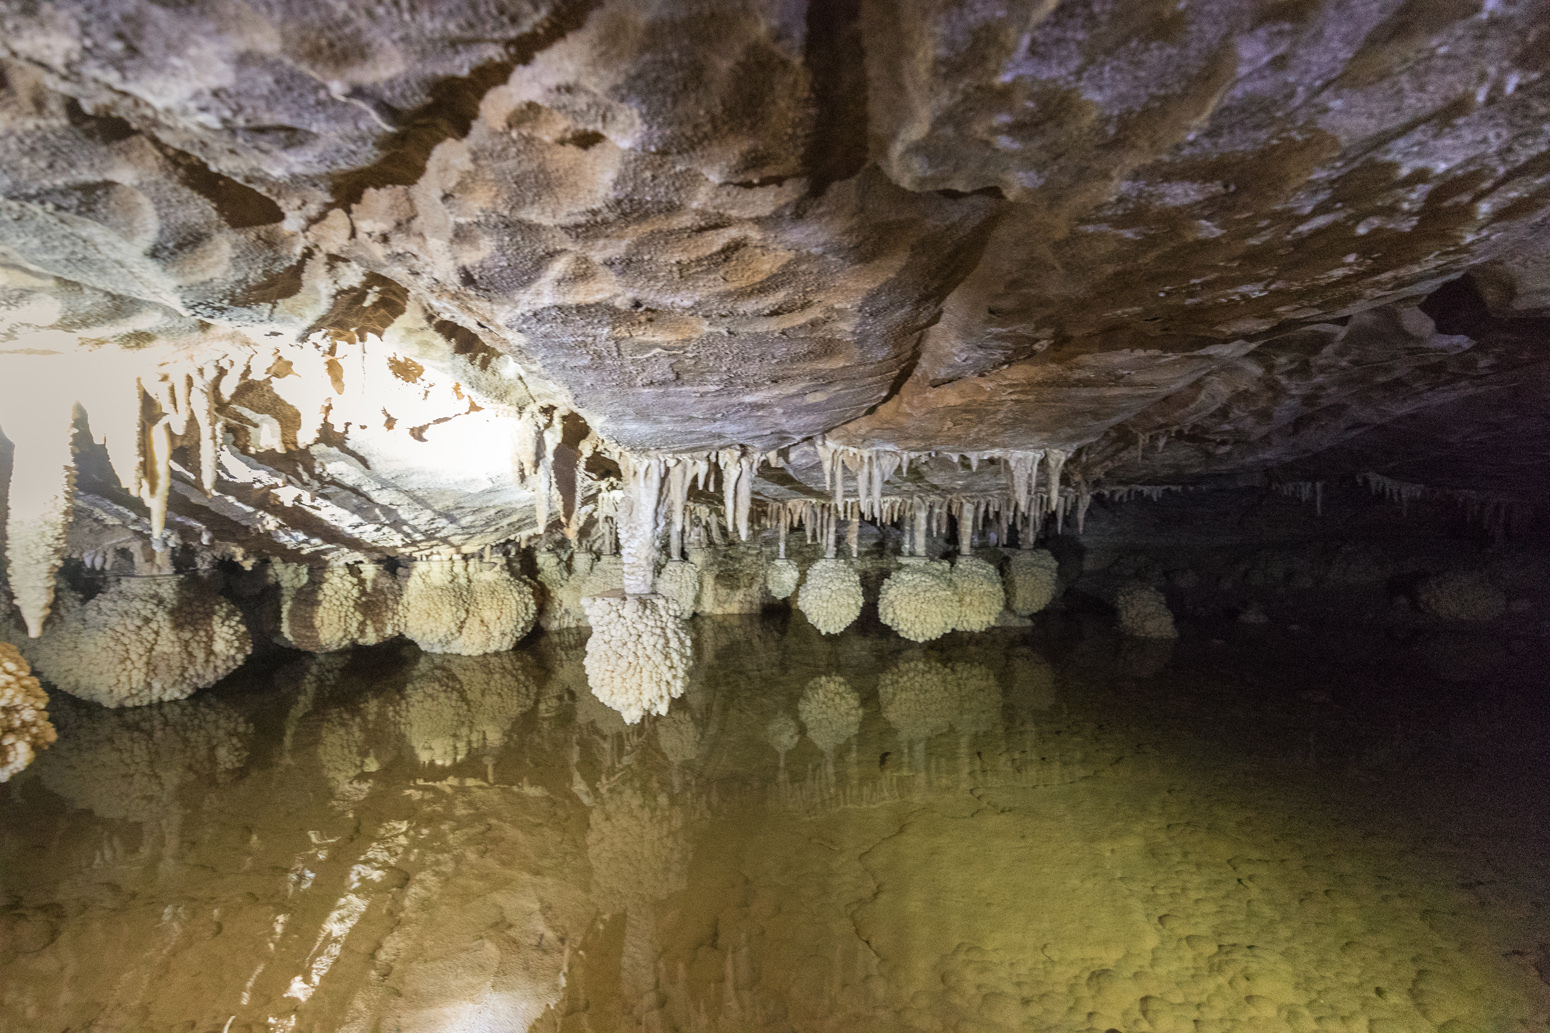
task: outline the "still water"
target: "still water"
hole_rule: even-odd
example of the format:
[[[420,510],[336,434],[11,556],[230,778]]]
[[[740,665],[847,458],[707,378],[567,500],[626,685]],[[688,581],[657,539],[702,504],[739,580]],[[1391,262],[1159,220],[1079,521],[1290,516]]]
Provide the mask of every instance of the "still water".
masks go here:
[[[425,656],[400,643],[336,656],[274,656],[187,702],[112,712],[54,696],[60,742],[0,796],[0,1030],[220,1033],[693,1030],[900,1031],[1543,1031],[1550,1016],[1550,768],[1542,686],[1440,678],[1397,644],[1241,626],[1163,646],[1123,642],[1096,621],[952,636],[923,648],[865,629],[824,640],[798,619],[697,619],[694,685],[668,715],[628,728],[586,690],[582,640],[550,636],[517,653],[471,658]]]

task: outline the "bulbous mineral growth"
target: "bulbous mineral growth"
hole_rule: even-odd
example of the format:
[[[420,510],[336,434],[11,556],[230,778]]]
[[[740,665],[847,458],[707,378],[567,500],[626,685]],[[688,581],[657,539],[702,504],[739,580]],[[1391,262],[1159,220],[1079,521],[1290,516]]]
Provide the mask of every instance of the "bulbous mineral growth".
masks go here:
[[[958,613],[955,630],[972,632],[981,631],[992,626],[1004,608],[1005,597],[1000,576],[995,567],[983,560],[962,555],[953,563],[951,581],[957,604]]]
[[[63,592],[58,613],[26,653],[40,673],[61,690],[108,707],[136,706],[180,699],[212,685],[236,669],[252,651],[251,637],[239,611],[202,578],[190,575],[120,578],[85,604]]]
[[[1178,637],[1171,612],[1163,595],[1159,590],[1142,582],[1130,582],[1120,589],[1116,598],[1116,607],[1120,629],[1124,633],[1138,638],[1153,639],[1172,639]]]
[[[1417,590],[1417,603],[1422,612],[1439,619],[1453,621],[1489,621],[1501,616],[1507,607],[1505,595],[1484,573],[1476,571],[1451,571],[1429,577],[1420,583]]]
[[[951,725],[955,700],[952,671],[943,664],[920,657],[912,657],[900,661],[879,677],[878,690],[883,716],[905,742],[920,741],[946,730]]]
[[[1044,609],[1054,599],[1058,584],[1058,562],[1048,550],[1019,550],[1012,555],[1005,578],[1005,586],[1008,608],[1018,616],[1027,617]]]
[[[879,596],[878,609],[880,619],[903,637],[916,642],[925,642],[938,638],[954,629],[959,623],[959,602],[953,585],[950,565],[943,561],[906,562],[883,583]]]
[[[581,601],[592,627],[584,663],[589,686],[597,698],[620,713],[627,724],[637,724],[645,713],[665,714],[672,699],[680,697],[687,687],[693,648],[687,627],[676,604],[665,597],[654,596],[592,597]]]
[[[30,668],[15,647],[8,643],[0,642],[0,782],[5,782],[30,764],[38,752],[55,742],[57,736],[46,709],[48,700],[37,679],[31,676]]]
[[[672,600],[686,617],[694,613],[700,590],[700,569],[692,563],[680,560],[670,560],[656,576],[656,593]]]
[[[965,735],[980,733],[996,727],[1000,720],[1002,699],[1000,687],[994,673],[985,665],[969,662],[957,662],[950,666],[953,701],[951,721],[954,728]]]
[[[427,652],[472,655],[508,651],[531,630],[537,616],[537,600],[531,583],[512,574],[504,562],[489,563],[461,558],[414,562],[403,586],[398,618],[403,633]]]
[[[766,572],[767,587],[771,596],[778,600],[786,599],[796,591],[801,578],[800,569],[794,561],[782,558],[770,562]]]
[[[655,728],[659,746],[671,764],[680,765],[694,759],[697,754],[700,740],[700,734],[692,716],[687,709],[682,708],[672,711],[656,722]]]
[[[374,645],[398,634],[401,583],[374,564],[333,563],[317,568],[272,561],[271,576],[281,589],[280,635],[290,646],[310,652],[331,652],[357,645]]]
[[[800,739],[800,729],[795,719],[785,713],[779,713],[767,723],[765,730],[765,738],[781,757],[797,745]]]
[[[186,782],[220,783],[246,764],[253,727],[239,712],[219,701],[186,700],[112,714],[102,710],[74,707],[69,710],[64,736],[38,772],[45,786],[65,799],[104,818],[158,823],[175,819],[180,807],[179,790]]]
[[[588,597],[623,592],[622,561],[618,556],[596,557],[584,550],[572,554],[568,572],[557,559],[539,563],[539,578],[547,592],[547,599],[539,617],[547,630],[587,627],[588,621],[580,600]]]
[[[826,755],[852,738],[859,730],[863,712],[858,694],[843,677],[830,675],[813,679],[804,690],[799,702],[798,711],[809,739]]]
[[[475,656],[426,654],[420,657],[405,688],[402,723],[405,737],[421,763],[449,766],[476,754],[491,755],[500,748],[512,723],[535,704],[538,690],[523,655],[508,651]]]
[[[838,634],[854,622],[860,613],[864,600],[859,574],[847,563],[839,559],[825,558],[814,562],[809,568],[804,582],[797,596],[797,606],[817,630],[826,635]]]

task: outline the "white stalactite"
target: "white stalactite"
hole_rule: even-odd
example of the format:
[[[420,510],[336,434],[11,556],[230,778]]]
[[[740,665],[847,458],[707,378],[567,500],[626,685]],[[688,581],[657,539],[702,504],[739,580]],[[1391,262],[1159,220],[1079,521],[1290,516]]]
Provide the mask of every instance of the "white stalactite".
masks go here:
[[[619,536],[624,568],[623,580],[628,595],[647,595],[652,592],[655,576],[657,516],[665,463],[662,459],[624,455],[621,462],[625,478],[625,493],[621,508]]]
[[[668,479],[668,489],[671,517],[669,543],[669,560],[675,561],[683,559],[683,537],[686,505],[690,480],[693,474],[692,461],[676,460],[670,464]]]
[[[53,603],[55,575],[63,561],[71,513],[74,464],[71,444],[74,406],[66,384],[51,383],[49,377],[59,372],[50,368],[30,380],[29,388],[8,399],[1,427],[14,446],[8,504],[6,553],[11,593],[32,638],[39,637]]]
[[[1047,471],[1049,506],[1049,511],[1053,512],[1057,510],[1060,496],[1060,483],[1061,473],[1069,453],[1065,451],[1051,448],[1045,450],[1044,458]]]

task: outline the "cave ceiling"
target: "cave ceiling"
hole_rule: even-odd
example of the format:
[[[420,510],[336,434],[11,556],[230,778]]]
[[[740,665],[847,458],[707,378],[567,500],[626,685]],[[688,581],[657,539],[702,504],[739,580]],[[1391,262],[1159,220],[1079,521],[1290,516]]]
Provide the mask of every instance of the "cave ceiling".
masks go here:
[[[771,458],[754,483],[756,502],[825,494],[818,444],[916,455],[897,491],[983,493],[1007,489],[998,454],[1056,449],[1082,489],[1272,475],[1311,480],[1370,472],[1532,501],[1546,486],[1550,318],[1550,3],[1506,0],[1001,0],[433,2],[0,1],[0,427],[13,442],[47,397],[75,402],[80,553],[145,527],[147,513],[104,429],[190,384],[210,392],[220,455],[195,457],[197,433],[174,420],[170,526],[256,548],[404,553],[530,536],[545,510],[570,523],[623,455],[739,452]],[[536,413],[552,466],[539,503],[521,442]],[[107,393],[140,382],[130,402]]]

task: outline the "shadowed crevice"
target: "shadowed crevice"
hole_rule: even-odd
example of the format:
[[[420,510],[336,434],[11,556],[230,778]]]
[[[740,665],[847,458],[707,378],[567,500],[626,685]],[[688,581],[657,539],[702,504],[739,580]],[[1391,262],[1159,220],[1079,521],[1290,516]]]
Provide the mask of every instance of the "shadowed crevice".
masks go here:
[[[402,114],[400,128],[381,143],[382,156],[372,165],[336,174],[331,185],[334,204],[347,206],[357,204],[367,189],[395,185],[408,186],[420,181],[434,146],[447,139],[461,139],[469,133],[485,94],[508,80],[513,71],[582,26],[599,0],[568,0],[560,4],[534,28],[506,44],[507,57],[476,66],[465,76],[445,78],[431,88],[429,100],[418,108]]]
[[[805,61],[812,78],[812,96],[816,111],[803,165],[808,169],[812,196],[821,196],[830,184],[855,176],[868,161],[867,79],[859,0],[808,0]]]

